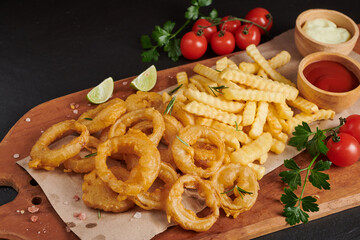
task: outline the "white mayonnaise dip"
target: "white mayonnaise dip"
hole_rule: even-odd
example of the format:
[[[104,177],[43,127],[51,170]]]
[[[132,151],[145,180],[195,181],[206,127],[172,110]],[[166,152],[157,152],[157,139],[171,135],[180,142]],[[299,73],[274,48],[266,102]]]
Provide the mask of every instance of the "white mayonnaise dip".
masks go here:
[[[335,23],[326,19],[325,19],[320,18],[312,20],[308,21],[307,20],[302,29],[304,30],[307,35],[315,40],[325,43],[331,44],[335,44],[342,43],[347,41],[351,38],[351,34],[345,28],[337,27]]]

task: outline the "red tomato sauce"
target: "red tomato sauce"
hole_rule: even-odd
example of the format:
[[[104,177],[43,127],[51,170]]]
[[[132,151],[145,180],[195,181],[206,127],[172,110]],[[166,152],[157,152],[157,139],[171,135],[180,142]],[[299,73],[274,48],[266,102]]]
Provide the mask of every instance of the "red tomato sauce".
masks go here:
[[[359,81],[353,73],[346,68],[341,64],[336,62],[330,61],[320,61],[309,64],[303,71],[304,75],[308,81],[317,87],[326,91],[335,92],[346,92],[356,88],[359,84]]]

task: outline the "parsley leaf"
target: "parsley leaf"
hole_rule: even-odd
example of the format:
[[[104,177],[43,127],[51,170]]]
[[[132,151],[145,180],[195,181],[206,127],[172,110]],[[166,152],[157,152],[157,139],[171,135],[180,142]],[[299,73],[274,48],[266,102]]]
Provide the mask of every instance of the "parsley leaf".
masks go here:
[[[282,194],[281,199],[280,199],[283,204],[285,204],[285,207],[294,207],[298,201],[298,198],[291,189],[285,188],[284,190],[285,194]]]
[[[329,180],[329,175],[321,172],[320,171],[328,170],[330,167],[332,162],[328,161],[323,162],[325,161],[320,160],[315,164],[313,169],[311,169],[311,175],[309,176],[309,180],[312,184],[314,186],[320,189],[322,189],[322,188],[327,190],[330,189],[330,185],[328,181],[326,180]]]
[[[174,38],[173,40],[172,38],[166,46],[164,46],[164,51],[167,52],[168,52],[168,57],[174,61],[177,61],[182,54],[181,55],[180,44],[180,39],[176,39]]]
[[[302,171],[298,166],[293,159],[288,159],[290,160],[284,160],[284,165],[289,169],[291,169],[291,171],[284,171],[279,174],[280,178],[281,177],[283,178],[281,180],[289,185],[290,189],[294,190],[297,189],[298,186],[301,186],[301,179],[300,172]]]
[[[308,197],[305,197],[301,199],[302,205],[302,209],[307,212],[314,212],[319,211],[319,208],[317,203],[314,203],[318,200],[317,199],[311,196],[306,196]]]
[[[302,122],[302,125],[299,125],[295,127],[295,132],[293,132],[294,137],[293,137],[290,139],[288,144],[297,148],[299,151],[305,148],[306,148],[309,136],[313,135],[313,134],[309,126],[306,122]]]
[[[157,61],[160,55],[158,51],[157,52],[156,47],[152,47],[152,48],[146,51],[145,51],[141,54],[142,58],[142,61],[145,62],[151,62],[152,60]]]
[[[306,223],[308,222],[309,215],[305,212],[302,210],[301,210],[299,206],[295,207],[285,207],[284,210],[283,214],[286,218],[286,220],[290,225],[294,225],[301,222]]]

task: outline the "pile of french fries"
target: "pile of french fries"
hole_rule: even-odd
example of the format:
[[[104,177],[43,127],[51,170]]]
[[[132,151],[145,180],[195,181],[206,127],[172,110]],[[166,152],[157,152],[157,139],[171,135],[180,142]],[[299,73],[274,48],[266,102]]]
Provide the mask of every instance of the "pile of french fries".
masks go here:
[[[228,145],[234,150],[230,153],[230,161],[251,167],[257,172],[259,180],[263,175],[265,170],[261,165],[267,161],[269,151],[280,155],[284,150],[289,136],[297,125],[304,121],[308,123],[319,120],[332,119],[335,113],[331,110],[319,109],[317,105],[299,96],[299,92],[294,83],[281,74],[276,70],[289,62],[291,57],[288,51],[282,51],[275,56],[268,60],[263,57],[255,45],[249,45],[245,52],[255,61],[251,62],[242,62],[238,65],[225,56],[216,62],[215,69],[197,63],[193,70],[195,74],[189,77],[186,72],[179,72],[176,77],[179,88],[175,94],[177,102],[182,102],[182,107],[184,111],[195,116],[196,124],[210,126],[225,133]],[[164,91],[163,101],[169,101],[173,97]]]

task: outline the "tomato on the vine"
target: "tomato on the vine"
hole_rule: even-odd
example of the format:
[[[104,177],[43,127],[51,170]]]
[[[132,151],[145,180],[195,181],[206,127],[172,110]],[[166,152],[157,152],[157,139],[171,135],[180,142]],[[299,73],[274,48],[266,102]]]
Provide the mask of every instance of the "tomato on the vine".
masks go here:
[[[253,44],[255,44],[257,46],[260,42],[261,38],[261,34],[258,27],[257,27],[252,24],[247,23],[239,27],[239,29],[235,32],[234,37],[235,37],[236,45],[242,50],[246,49],[247,46]]]
[[[245,19],[248,20],[249,20],[265,28],[266,27],[267,32],[268,30],[269,32],[272,27],[273,23],[273,18],[269,11],[263,8],[258,7],[251,10],[246,14]],[[265,33],[263,29],[259,29],[262,35]]]
[[[212,23],[206,19],[198,19],[194,24],[192,28],[192,31],[197,32],[200,30],[201,31],[203,31],[203,34],[206,38],[209,43],[212,35],[217,32],[217,28],[214,24],[212,27]],[[199,27],[202,26],[204,27]]]
[[[360,145],[358,141],[351,135],[346,133],[339,133],[338,136],[341,139],[338,141],[334,141],[333,138],[330,138],[327,143],[328,150],[327,155],[330,161],[334,164],[338,166],[343,167],[349,166],[355,163],[359,160],[360,156]]]
[[[188,59],[191,60],[197,59],[204,55],[207,49],[207,42],[205,37],[202,33],[198,32],[191,32],[193,31],[186,33],[182,38],[180,42],[180,49],[183,56]]]
[[[231,53],[235,48],[235,41],[234,37],[232,33],[227,31],[220,31],[212,35],[211,42],[211,46],[214,52],[218,55],[225,55]]]
[[[241,26],[241,21],[239,20],[233,19],[235,20],[230,20],[234,17],[230,16],[226,16],[221,19],[222,20],[220,21],[225,23],[221,23],[219,26],[219,29],[225,31],[231,32],[233,34],[235,33],[237,29]],[[223,21],[227,21],[225,22]]]
[[[351,115],[346,118],[346,123],[338,130],[342,133],[347,133],[351,135],[355,138],[356,138],[359,143],[360,143],[360,115],[354,114],[352,115]]]

